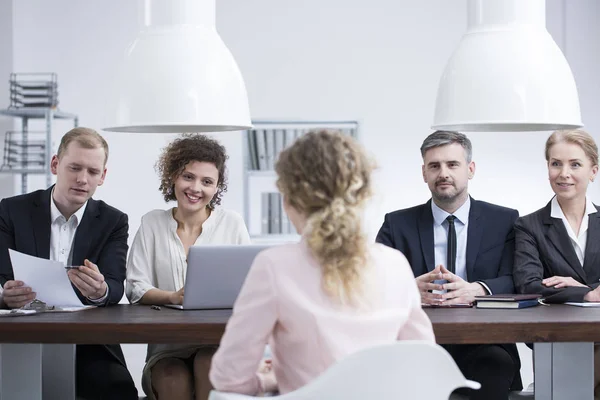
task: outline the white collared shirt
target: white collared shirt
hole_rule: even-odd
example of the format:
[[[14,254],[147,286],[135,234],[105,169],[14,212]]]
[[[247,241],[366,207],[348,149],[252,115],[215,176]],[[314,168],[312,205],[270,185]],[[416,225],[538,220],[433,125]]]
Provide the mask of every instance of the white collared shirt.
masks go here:
[[[87,201],[67,220],[58,209],[53,198],[54,188],[51,193],[50,211],[51,223],[50,248],[50,260],[62,262],[66,266],[71,266],[73,254],[73,243],[76,232],[85,212],[87,205]],[[108,296],[109,291],[107,286],[106,293],[101,298],[95,299],[87,299],[97,304],[104,302]]]
[[[72,259],[72,245],[76,231],[82,219],[87,206],[87,202],[81,207],[67,220],[58,209],[53,198],[54,188],[51,194],[50,210],[51,224],[50,247],[50,260],[62,262],[66,266],[70,266]]]
[[[470,197],[468,197],[463,205],[452,214],[456,217],[455,222],[455,227],[457,243],[457,248],[455,264],[456,269],[455,274],[467,282],[466,259],[468,230],[470,207]],[[433,219],[435,266],[442,264],[446,268],[448,267],[447,260],[447,251],[448,223],[447,218],[450,214],[439,207],[432,200],[431,204],[432,208]],[[484,282],[476,281],[481,284],[489,294],[493,294],[490,289]],[[441,284],[448,282],[445,280],[434,281]],[[435,293],[444,293],[447,291],[435,291]]]
[[[561,219],[563,222],[570,239],[571,243],[580,262],[583,268],[584,263],[587,238],[587,234],[589,219],[589,215],[597,212],[596,208],[588,197],[586,197],[586,205],[583,219],[582,219],[578,235],[574,231],[563,212],[559,204],[556,195],[551,202],[551,217]]]
[[[456,217],[455,223],[456,239],[457,247],[455,265],[456,269],[455,274],[467,281],[466,266],[466,257],[467,237],[470,206],[470,198],[468,197],[463,205],[452,214]],[[433,224],[434,240],[435,262],[435,266],[442,265],[448,269],[447,256],[448,222],[446,219],[450,214],[439,207],[432,200],[431,204],[434,223]]]

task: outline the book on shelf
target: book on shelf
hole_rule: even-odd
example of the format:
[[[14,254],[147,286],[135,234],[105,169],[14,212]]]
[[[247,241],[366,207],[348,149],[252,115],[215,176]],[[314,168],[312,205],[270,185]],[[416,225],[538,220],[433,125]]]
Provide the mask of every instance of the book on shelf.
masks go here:
[[[256,150],[257,150],[258,164],[258,170],[266,170],[270,169],[268,165],[267,142],[266,144],[265,131],[263,130],[254,130]]]
[[[275,156],[275,136],[271,130],[263,130],[265,140],[265,144],[266,168],[264,169],[270,170],[274,170]]]
[[[476,308],[501,309],[515,309],[526,308],[536,306],[540,303],[542,296],[538,294],[497,294],[499,295],[475,296]]]
[[[247,170],[259,170],[259,161],[257,149],[256,138],[256,133],[253,129],[247,132],[248,156],[248,161]]]
[[[279,155],[283,150],[285,147],[285,130],[281,129],[279,130],[275,130],[274,133],[274,142],[273,161],[274,159],[273,165],[273,169]]]
[[[270,233],[270,222],[271,218],[270,211],[270,193],[264,191],[261,195],[261,227],[260,231],[261,235],[265,235]]]
[[[281,208],[281,195],[277,192],[273,192],[269,194],[270,198],[269,205],[269,233],[276,234],[281,234],[281,220],[280,216]]]

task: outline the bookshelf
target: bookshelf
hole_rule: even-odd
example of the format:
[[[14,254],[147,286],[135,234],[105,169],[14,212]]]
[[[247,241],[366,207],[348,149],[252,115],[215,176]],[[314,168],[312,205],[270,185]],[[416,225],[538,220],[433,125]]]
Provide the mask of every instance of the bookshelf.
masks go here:
[[[282,197],[279,193],[276,186],[276,175],[274,168],[278,156],[281,151],[289,146],[297,139],[311,130],[320,129],[334,129],[355,137],[358,135],[358,123],[354,121],[281,121],[259,120],[253,122],[253,128],[246,132],[244,143],[244,170],[245,218],[251,238],[256,243],[274,243],[295,242],[300,238],[284,211]]]

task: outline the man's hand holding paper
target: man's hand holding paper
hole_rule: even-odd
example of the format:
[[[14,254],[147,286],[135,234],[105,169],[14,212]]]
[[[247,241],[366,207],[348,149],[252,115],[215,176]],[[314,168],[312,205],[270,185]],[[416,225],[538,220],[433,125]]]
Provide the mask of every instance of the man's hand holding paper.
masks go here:
[[[9,249],[9,253],[13,269],[15,280],[6,282],[4,286],[4,302],[12,308],[21,307],[36,298],[50,306],[63,307],[79,307],[83,306],[72,286],[69,277],[65,271],[63,263],[35,257]],[[22,297],[24,292],[29,297]],[[14,282],[21,282],[20,286]],[[68,272],[76,272],[74,269]]]
[[[89,299],[97,299],[101,298],[105,295],[108,288],[103,276],[95,264],[86,259],[83,266],[80,266],[76,269],[71,269],[67,272],[70,280],[73,284],[83,295]]]
[[[8,308],[14,309],[15,308],[20,308],[34,300],[36,297],[36,293],[32,291],[31,287],[25,285],[23,281],[15,280],[9,280],[4,284],[3,298],[4,302]]]

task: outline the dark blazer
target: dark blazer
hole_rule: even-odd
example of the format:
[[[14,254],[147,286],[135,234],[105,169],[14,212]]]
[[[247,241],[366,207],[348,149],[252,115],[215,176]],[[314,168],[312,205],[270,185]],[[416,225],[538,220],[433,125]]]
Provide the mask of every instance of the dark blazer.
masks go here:
[[[480,281],[486,284],[494,294],[509,294],[515,291],[512,277],[514,250],[514,242],[513,225],[518,216],[518,211],[488,203],[471,199],[467,237],[466,263],[467,281],[471,282]],[[433,270],[435,266],[433,222],[433,215],[431,209],[431,199],[426,204],[386,214],[384,222],[377,236],[376,241],[399,250],[405,255],[411,266],[416,277]]]
[[[108,286],[109,294],[104,305],[117,304],[123,296],[126,273],[126,257],[128,249],[128,220],[127,215],[101,201],[90,199],[76,232],[73,243],[72,265],[83,265],[84,259],[88,259],[97,265]],[[8,248],[30,255],[48,259],[50,255],[50,240],[51,228],[50,213],[51,189],[41,190],[27,194],[3,199],[0,203],[0,282],[3,286],[6,281],[14,279]],[[122,350],[119,345],[76,345],[76,376],[77,396],[89,399],[103,398],[120,399],[137,399],[137,391],[127,368]],[[74,290],[84,304],[93,304],[78,291],[73,285]]]
[[[123,296],[126,273],[126,259],[128,248],[128,220],[127,215],[103,202],[90,199],[76,232],[73,243],[72,265],[83,265],[86,258],[97,265],[109,288],[109,295],[105,304],[117,304]],[[50,236],[51,230],[50,203],[51,189],[41,190],[27,194],[3,199],[0,203],[0,284],[4,285],[6,281],[14,279],[8,248],[30,255],[48,259],[50,255]],[[73,288],[84,304],[92,304],[74,286]]]
[[[518,211],[477,200],[471,199],[467,236],[466,262],[467,282],[484,282],[494,294],[509,294],[515,291],[512,274],[514,253],[514,235],[513,226],[518,216]],[[401,251],[409,262],[416,277],[435,269],[435,258],[433,225],[434,221],[431,209],[431,199],[427,203],[414,207],[393,212],[386,214],[383,224],[377,236],[376,241]],[[500,344],[512,358],[516,369],[510,390],[519,390],[523,388],[520,373],[520,360],[516,344]],[[454,358],[461,352],[466,353],[470,351],[470,347],[458,345],[446,345],[445,347]]]
[[[561,219],[551,217],[551,201],[543,208],[533,213],[518,219],[515,225],[516,247],[513,272],[516,289],[521,293],[534,293],[543,294],[547,303],[560,303],[568,301],[582,302],[585,295],[600,284],[600,212],[589,215],[587,236],[584,263],[582,267],[573,248],[565,226]],[[542,284],[542,280],[554,276],[563,276],[572,278],[588,287],[548,288]]]

